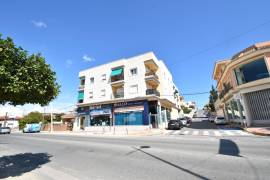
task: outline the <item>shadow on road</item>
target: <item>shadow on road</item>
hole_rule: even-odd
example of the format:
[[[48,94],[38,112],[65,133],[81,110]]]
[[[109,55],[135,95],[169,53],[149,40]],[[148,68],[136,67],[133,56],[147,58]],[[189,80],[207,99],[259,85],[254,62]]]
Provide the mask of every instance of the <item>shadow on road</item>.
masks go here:
[[[217,129],[217,126],[213,123],[211,123],[207,120],[203,120],[199,121],[193,121],[189,127],[187,128],[198,129]]]
[[[240,152],[240,151],[236,143],[231,140],[227,139],[220,139],[219,147],[219,151],[218,153],[220,154],[232,156],[242,157],[240,154],[239,156]]]
[[[0,178],[6,178],[10,177],[19,176],[23,174],[24,173],[29,172],[37,168],[40,168],[40,166],[49,162],[50,162],[50,159],[51,155],[49,155],[46,153],[22,153],[20,154],[5,156],[0,157]]]
[[[142,146],[138,148],[134,147],[131,147],[135,150],[133,151],[132,152],[127,154],[128,155],[135,152],[139,152],[138,151],[150,156],[153,158],[154,158],[162,162],[167,164],[180,170],[190,174],[198,178],[206,180],[208,180],[210,179],[194,172],[192,172],[192,171],[179,166],[173,163],[163,159],[159,157],[145,151],[143,149],[147,148],[151,148],[148,146]]]

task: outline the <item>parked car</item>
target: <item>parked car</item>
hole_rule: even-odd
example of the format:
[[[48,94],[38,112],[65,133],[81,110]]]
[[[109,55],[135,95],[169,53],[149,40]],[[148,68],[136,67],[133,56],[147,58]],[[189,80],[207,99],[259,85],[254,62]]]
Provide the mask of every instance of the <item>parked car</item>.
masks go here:
[[[36,123],[34,124],[26,124],[24,128],[23,129],[23,133],[27,133],[40,132],[41,128],[41,124]]]
[[[168,125],[168,129],[171,130],[179,130],[183,125],[181,121],[177,119],[178,120],[169,120]]]
[[[184,117],[182,118],[178,118],[179,121],[183,123],[182,124],[183,126],[187,126],[188,122],[188,117]]]
[[[215,116],[211,116],[207,119],[211,122],[214,122],[216,117]]]
[[[11,128],[9,127],[0,127],[0,134],[10,134],[11,132]]]
[[[227,124],[227,122],[225,118],[220,116],[219,116],[217,117],[216,117],[214,121],[215,123],[215,124],[219,125],[223,125]]]

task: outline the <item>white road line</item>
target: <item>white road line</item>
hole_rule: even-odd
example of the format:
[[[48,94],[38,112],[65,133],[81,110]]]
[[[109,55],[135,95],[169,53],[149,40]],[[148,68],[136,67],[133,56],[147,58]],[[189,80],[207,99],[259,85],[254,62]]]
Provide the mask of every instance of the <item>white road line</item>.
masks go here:
[[[231,136],[235,135],[234,134],[233,132],[226,130],[222,132],[225,134]]]
[[[241,130],[240,130],[236,132],[240,134],[241,135],[245,135],[243,136],[248,135],[252,135],[248,133]]]
[[[176,135],[180,133],[180,131],[175,131],[171,134]]]
[[[214,131],[215,136],[221,136],[221,133],[218,131]]]
[[[203,131],[203,135],[205,136],[209,136],[209,132],[207,131]]]
[[[191,135],[198,135],[199,133],[199,131],[193,131],[193,134]]]
[[[187,131],[185,131],[182,133],[186,135],[190,132],[186,130]]]

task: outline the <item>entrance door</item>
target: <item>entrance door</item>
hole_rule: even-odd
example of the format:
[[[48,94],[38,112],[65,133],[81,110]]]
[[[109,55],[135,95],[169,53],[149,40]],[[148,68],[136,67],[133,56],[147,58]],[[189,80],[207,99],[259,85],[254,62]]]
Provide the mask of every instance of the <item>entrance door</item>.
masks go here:
[[[158,128],[158,123],[157,114],[151,114],[149,115],[151,126],[152,124],[152,128]]]
[[[83,116],[84,117],[80,117],[80,129],[84,130],[85,126],[84,128],[85,122],[85,117]]]

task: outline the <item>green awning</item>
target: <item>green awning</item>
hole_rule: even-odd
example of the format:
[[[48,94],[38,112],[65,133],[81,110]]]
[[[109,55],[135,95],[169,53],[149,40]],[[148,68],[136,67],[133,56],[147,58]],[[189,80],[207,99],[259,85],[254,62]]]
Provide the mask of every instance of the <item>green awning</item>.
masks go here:
[[[84,92],[82,90],[80,93],[79,91],[78,98],[79,100],[83,100],[84,98]]]
[[[116,76],[121,74],[123,70],[122,68],[118,68],[120,69],[116,69],[112,70],[111,75],[112,76]]]
[[[83,76],[78,78],[82,79],[81,80],[85,79],[85,76]]]

